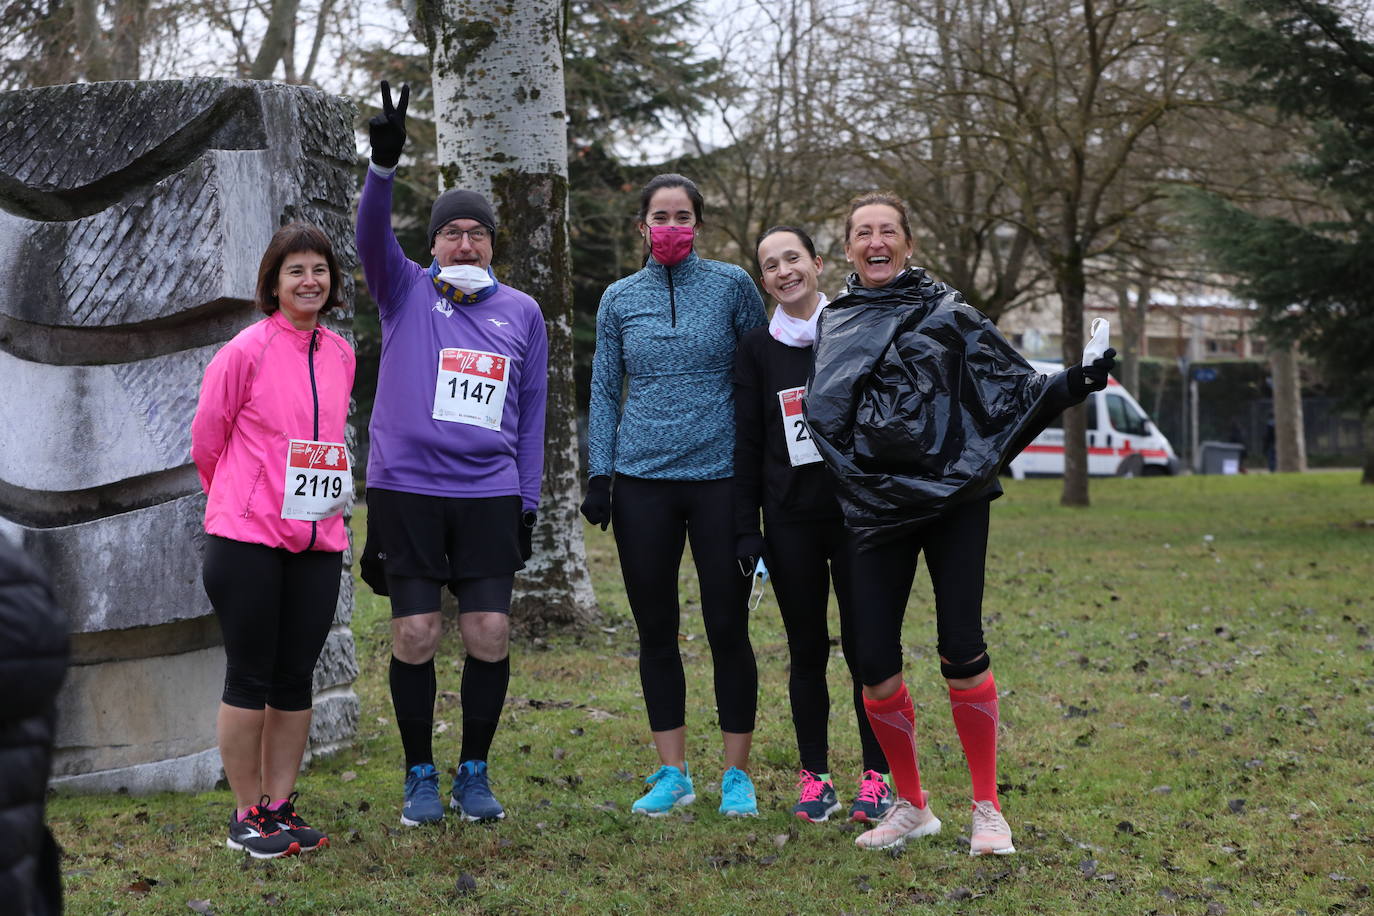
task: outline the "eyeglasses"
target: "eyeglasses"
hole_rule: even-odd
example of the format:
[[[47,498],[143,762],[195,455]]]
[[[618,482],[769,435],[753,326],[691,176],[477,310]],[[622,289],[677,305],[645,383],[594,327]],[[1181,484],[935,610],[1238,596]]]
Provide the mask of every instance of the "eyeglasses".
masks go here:
[[[481,226],[467,230],[450,226],[440,230],[437,235],[450,242],[456,242],[462,239],[465,235],[472,244],[479,244],[488,240],[489,236],[488,230]]]

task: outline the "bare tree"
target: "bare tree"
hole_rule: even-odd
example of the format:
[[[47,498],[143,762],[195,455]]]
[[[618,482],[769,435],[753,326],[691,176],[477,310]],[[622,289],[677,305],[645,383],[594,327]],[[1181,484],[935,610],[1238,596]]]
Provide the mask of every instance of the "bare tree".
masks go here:
[[[259,79],[284,78],[286,82],[319,84],[321,75],[334,91],[348,91],[352,64],[366,39],[360,25],[359,0],[54,0],[14,0],[0,24],[0,88],[22,88],[70,82],[208,75],[239,76]],[[298,44],[305,52],[303,65],[295,58]],[[320,73],[320,60],[328,60],[327,74]]]
[[[706,112],[679,109],[679,123],[686,136],[688,151],[680,165],[702,184],[714,205],[707,226],[723,231],[741,264],[752,265],[756,237],[777,223],[795,223],[816,233],[846,197],[841,140],[831,121],[840,73],[838,61],[844,45],[835,39],[839,25],[847,19],[847,5],[811,0],[785,0],[775,3],[739,0],[718,13],[707,34],[722,63],[722,75],[704,88],[700,101]]]
[[[1060,300],[1062,351],[1066,365],[1078,362],[1084,342],[1084,305],[1093,261],[1120,250],[1130,225],[1163,199],[1169,161],[1166,153],[1175,124],[1200,102],[1195,60],[1167,22],[1150,7],[1135,0],[977,0],[951,7],[944,24],[957,42],[960,81],[932,103],[938,107],[966,113],[961,126],[994,153],[981,168],[1003,172],[1016,206],[1012,218],[1019,231],[1027,233]],[[1088,505],[1085,424],[1081,409],[1065,412],[1065,477],[1062,504]]]
[[[444,186],[476,189],[495,202],[499,220],[495,266],[513,286],[531,294],[542,307],[548,328],[550,376],[542,508],[534,536],[535,554],[520,577],[512,610],[515,622],[528,632],[592,623],[598,615],[586,563],[581,519],[577,511],[581,493],[575,417],[572,341],[572,300],[567,217],[567,148],[561,40],[563,5],[559,0],[529,0],[513,5],[496,0],[420,0],[415,9],[416,32],[431,50],[439,172]]]

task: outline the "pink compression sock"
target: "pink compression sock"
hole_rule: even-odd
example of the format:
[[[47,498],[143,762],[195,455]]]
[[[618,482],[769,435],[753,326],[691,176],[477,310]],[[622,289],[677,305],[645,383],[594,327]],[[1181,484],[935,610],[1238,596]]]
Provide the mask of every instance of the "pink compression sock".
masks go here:
[[[949,691],[952,715],[967,759],[975,801],[991,801],[999,811],[1000,803],[997,794],[997,755],[998,695],[994,678],[990,675],[983,683],[971,689]]]
[[[874,700],[864,696],[863,702],[871,726],[888,762],[898,795],[919,807],[924,807],[919,774],[915,741],[914,708],[904,681],[897,692],[885,700]]]

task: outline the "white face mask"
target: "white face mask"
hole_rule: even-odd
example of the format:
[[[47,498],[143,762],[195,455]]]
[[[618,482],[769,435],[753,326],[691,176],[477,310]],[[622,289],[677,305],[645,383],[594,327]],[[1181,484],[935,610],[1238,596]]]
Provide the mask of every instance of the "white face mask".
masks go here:
[[[466,295],[471,295],[493,285],[494,281],[487,271],[479,267],[463,264],[465,265],[453,265],[441,269],[438,275],[439,279],[459,289]]]

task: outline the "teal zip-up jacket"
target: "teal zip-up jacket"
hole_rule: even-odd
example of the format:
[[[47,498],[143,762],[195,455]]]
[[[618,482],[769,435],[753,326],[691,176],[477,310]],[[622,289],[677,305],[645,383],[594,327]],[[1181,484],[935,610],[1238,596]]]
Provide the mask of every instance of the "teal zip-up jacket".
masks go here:
[[[589,477],[617,474],[642,478],[676,480],[715,480],[733,475],[734,431],[732,364],[737,342],[748,330],[766,323],[763,302],[751,277],[738,266],[701,258],[693,252],[682,262],[668,269],[650,258],[643,269],[608,286],[599,305],[589,413]],[[623,382],[629,385],[622,407]]]

